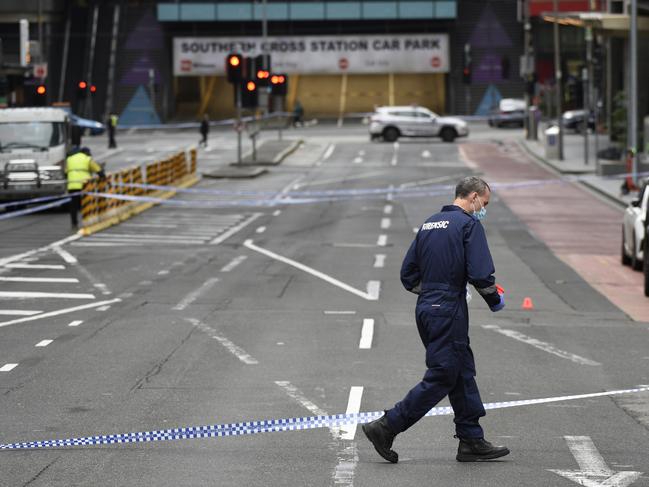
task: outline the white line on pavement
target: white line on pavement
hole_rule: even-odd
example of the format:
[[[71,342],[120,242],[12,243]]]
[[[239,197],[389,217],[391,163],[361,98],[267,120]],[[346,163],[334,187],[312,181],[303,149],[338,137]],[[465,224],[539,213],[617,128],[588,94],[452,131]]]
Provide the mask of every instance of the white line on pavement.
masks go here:
[[[374,263],[373,267],[376,268],[382,268],[384,267],[386,255],[384,254],[376,254]]]
[[[264,233],[266,231],[266,227],[265,226],[261,226],[256,229],[256,233],[259,234]]]
[[[62,309],[35,315],[0,323],[0,327],[3,327],[15,324],[56,316],[73,312],[88,309],[94,308],[108,304],[116,303],[122,300],[116,297],[115,299],[82,305],[74,307]]]
[[[361,291],[349,285],[330,276],[305,265],[293,260],[257,246],[253,242],[253,240],[249,239],[244,242],[244,246],[250,249],[274,259],[294,267],[310,274],[367,300],[377,300],[379,296],[371,293]],[[371,281],[367,284],[369,289],[371,283],[379,283],[377,281]],[[372,284],[372,291],[376,285]]]
[[[0,281],[11,282],[30,282],[53,283],[77,283],[80,281],[75,278],[58,278],[36,277],[8,277],[0,276]]]
[[[587,472],[592,475],[610,476],[614,473],[607,465],[605,461],[595,446],[591,438],[587,436],[564,436],[569,448],[582,471]]]
[[[105,305],[105,306],[98,307],[97,310],[98,311],[102,311],[102,312],[106,311],[111,308],[110,307],[109,305]]]
[[[384,214],[388,215],[392,214],[393,208],[394,207],[390,204],[386,204],[383,210]]]
[[[53,251],[59,255],[66,263],[70,264],[74,264],[78,263],[78,260],[71,254],[59,246],[53,246]]]
[[[358,164],[363,163],[363,158],[361,157],[356,157],[353,161],[353,163]]]
[[[350,391],[346,414],[350,414],[359,413],[363,391],[363,386],[352,386]],[[357,429],[357,424],[353,422],[353,424],[341,426],[341,439],[353,440]]]
[[[336,146],[334,145],[336,144],[330,144],[326,150],[322,157],[322,161],[325,161],[330,158],[334,151]]]
[[[600,363],[559,349],[553,345],[527,336],[514,330],[503,329],[495,325],[483,325],[483,329],[491,330],[519,341],[527,344],[544,351],[562,358],[570,360],[578,364],[582,365],[597,366],[601,365]]]
[[[295,400],[302,406],[306,409],[313,414],[317,416],[328,416],[328,413],[320,408],[315,404],[304,396],[299,390],[288,381],[275,381],[275,384],[282,388],[286,392],[288,396]]]
[[[163,228],[176,228],[179,226],[175,224],[167,224],[145,223],[121,223],[121,226],[126,227],[140,227]]]
[[[256,359],[225,337],[218,334],[218,332],[199,320],[191,318],[184,319],[217,341],[231,353],[236,356],[239,360],[248,365],[256,365],[259,363]]]
[[[11,316],[30,316],[41,313],[42,311],[23,310],[5,309],[0,309],[0,315]]]
[[[382,234],[378,237],[376,246],[386,246],[387,242],[387,235],[383,234]]]
[[[391,219],[389,218],[382,218],[381,221],[380,225],[381,229],[386,230],[384,229],[389,229],[391,225]]]
[[[275,210],[272,214],[272,216],[279,216],[281,214],[281,210]]]
[[[359,349],[369,349],[372,347],[372,343],[374,330],[374,319],[364,319],[363,322],[359,344]]]
[[[237,225],[221,235],[210,242],[211,245],[217,245],[221,243],[233,235],[238,232],[251,223],[256,219],[263,215],[261,213],[255,213]]]
[[[15,292],[0,291],[0,298],[25,299],[53,298],[72,299],[95,299],[94,294],[80,293],[60,293],[38,292],[19,291]]]
[[[0,372],[8,372],[12,370],[19,365],[17,364],[19,363],[8,363],[0,367]]]
[[[380,281],[374,280],[369,280],[367,286],[367,293],[370,297],[369,299],[373,300],[377,300],[379,299],[380,287]]]
[[[47,346],[53,342],[53,340],[49,339],[44,339],[36,344],[35,347],[45,347]]]
[[[60,247],[65,244],[81,238],[81,234],[75,234],[70,236],[41,247],[24,252],[20,254],[17,254],[0,259],[0,266],[5,266],[10,263],[20,260],[38,253],[51,250],[55,247]]]
[[[205,239],[199,237],[191,238],[189,236],[183,235],[155,234],[142,234],[138,233],[130,234],[126,234],[107,232],[93,235],[93,238],[120,239],[124,239],[128,240],[132,239],[137,240],[167,240],[171,241],[176,240],[197,240],[202,241]]]
[[[348,310],[339,310],[341,311],[335,310],[325,310],[324,313],[326,315],[352,315],[356,314],[356,311]]]
[[[4,265],[8,268],[21,269],[33,269],[64,270],[66,266],[62,265],[34,264],[12,263]]]
[[[393,147],[393,155],[391,160],[391,164],[392,166],[396,166],[398,162],[398,156],[399,144],[398,142],[394,142]]]
[[[181,311],[188,307],[192,303],[202,294],[207,291],[216,284],[220,280],[217,278],[210,278],[203,283],[200,287],[191,292],[180,301],[177,305],[173,307],[173,310]]]
[[[76,320],[71,322],[66,326],[71,327],[76,327],[82,324],[83,322],[83,320]]]
[[[247,256],[243,255],[239,255],[241,256],[236,257],[233,259],[221,269],[221,272],[229,272],[231,271],[245,260],[247,259]]]

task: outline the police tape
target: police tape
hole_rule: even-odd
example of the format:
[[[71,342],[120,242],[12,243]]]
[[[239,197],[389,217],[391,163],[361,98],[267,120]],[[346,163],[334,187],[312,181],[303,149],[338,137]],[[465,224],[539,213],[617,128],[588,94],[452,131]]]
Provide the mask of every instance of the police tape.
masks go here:
[[[59,198],[56,201],[42,205],[34,206],[34,207],[21,210],[14,211],[0,215],[0,221],[30,214],[61,206],[69,202],[72,199],[68,196],[57,197]]]
[[[26,450],[83,446],[93,446],[167,441],[248,435],[265,433],[339,427],[348,425],[365,424],[378,418],[384,414],[382,411],[286,418],[198,426],[190,426],[159,430],[81,437],[56,440],[46,440],[16,443],[0,444],[0,450]],[[638,388],[544,398],[488,403],[484,404],[485,410],[492,410],[600,397],[649,392],[649,386],[639,386]],[[452,407],[437,407],[430,410],[425,416],[440,416],[453,414]]]
[[[0,204],[0,210],[8,208],[15,206],[23,206],[23,205],[36,203],[48,201],[57,200],[68,197],[68,194],[58,194],[60,195],[45,196],[33,198],[25,200],[18,200]]]

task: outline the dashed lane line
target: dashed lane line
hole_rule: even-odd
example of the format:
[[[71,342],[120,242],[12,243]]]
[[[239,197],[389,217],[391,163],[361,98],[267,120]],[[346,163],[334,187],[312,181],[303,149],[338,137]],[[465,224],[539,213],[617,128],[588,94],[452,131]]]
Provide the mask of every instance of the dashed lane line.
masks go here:
[[[384,206],[383,213],[387,215],[393,214],[392,213],[393,209],[393,205],[389,204],[387,204]]]
[[[376,254],[374,263],[373,267],[376,268],[383,268],[385,264],[385,262],[386,254]]]
[[[173,307],[173,310],[180,311],[184,310],[190,305],[199,297],[204,293],[213,287],[219,280],[218,278],[210,278],[203,283],[200,287],[191,292],[180,301],[177,305]]]
[[[357,414],[360,410],[361,402],[363,391],[363,386],[353,386],[350,390],[346,414]],[[341,431],[341,438],[347,440],[353,440],[355,436],[357,427],[357,423],[353,423],[348,425],[344,425],[340,427]]]
[[[71,322],[66,326],[71,327],[76,327],[82,324],[83,322],[83,320],[75,320]]]
[[[236,257],[233,259],[221,269],[221,272],[229,272],[231,271],[240,264],[247,259],[247,256],[243,255],[239,255],[241,256]]]
[[[46,347],[54,341],[55,340],[49,339],[46,339],[42,340],[35,345],[35,347]]]
[[[18,363],[7,363],[1,367],[0,368],[0,372],[8,372],[12,370],[18,366]]]
[[[220,343],[227,350],[238,358],[239,360],[247,365],[257,365],[259,362],[253,357],[240,347],[236,345],[227,338],[221,335],[214,329],[197,319],[191,318],[186,318],[184,319]]]
[[[385,230],[390,228],[391,224],[391,219],[389,218],[382,218],[381,221],[380,225],[381,229]]]
[[[4,322],[0,322],[0,327],[3,327],[26,322],[57,316],[74,312],[99,307],[107,304],[111,304],[121,302],[121,299],[117,298],[111,300],[103,301],[62,309],[25,317]]]
[[[365,318],[363,321],[360,340],[359,345],[359,349],[371,349],[372,345],[374,330],[374,319]]]
[[[376,246],[386,246],[387,242],[387,235],[383,234],[382,234],[378,237]]]

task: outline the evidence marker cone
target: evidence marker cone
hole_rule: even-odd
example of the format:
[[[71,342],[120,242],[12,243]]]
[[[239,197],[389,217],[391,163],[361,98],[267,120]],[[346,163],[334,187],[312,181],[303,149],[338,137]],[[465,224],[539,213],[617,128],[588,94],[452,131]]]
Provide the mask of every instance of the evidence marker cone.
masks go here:
[[[529,297],[525,297],[522,304],[522,309],[526,310],[530,310],[534,309],[534,306],[531,298]]]

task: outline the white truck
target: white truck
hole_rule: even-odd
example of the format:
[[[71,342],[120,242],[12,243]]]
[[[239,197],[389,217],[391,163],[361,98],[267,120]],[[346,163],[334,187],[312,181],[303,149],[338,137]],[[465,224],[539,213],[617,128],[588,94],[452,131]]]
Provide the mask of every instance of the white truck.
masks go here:
[[[0,200],[25,200],[36,197],[60,195],[65,193],[67,186],[64,168],[68,148],[69,118],[65,111],[57,108],[0,108]]]

